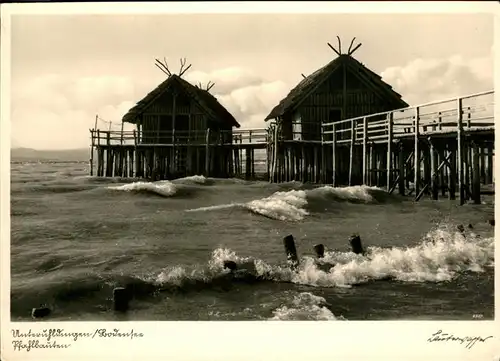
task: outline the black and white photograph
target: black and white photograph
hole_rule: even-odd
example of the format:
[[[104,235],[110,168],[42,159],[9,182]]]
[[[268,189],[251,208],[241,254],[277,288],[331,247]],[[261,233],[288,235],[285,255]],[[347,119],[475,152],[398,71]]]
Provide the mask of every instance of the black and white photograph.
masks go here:
[[[9,191],[10,237],[1,241],[10,244],[10,266],[1,273],[9,272],[10,323],[66,322],[191,321],[329,321],[343,324],[352,321],[493,321],[495,317],[495,168],[494,13],[281,13],[132,13],[11,14],[10,19],[10,71],[8,127],[2,127],[2,141],[10,145],[10,156],[2,155],[2,162],[10,162]],[[484,339],[474,347],[488,347]]]

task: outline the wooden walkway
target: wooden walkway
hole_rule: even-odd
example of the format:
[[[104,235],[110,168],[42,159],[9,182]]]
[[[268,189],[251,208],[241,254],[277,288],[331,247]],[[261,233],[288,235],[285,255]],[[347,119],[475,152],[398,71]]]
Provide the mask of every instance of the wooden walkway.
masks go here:
[[[414,194],[417,201],[425,194],[430,194],[433,199],[438,199],[439,193],[454,199],[457,191],[461,205],[470,199],[476,203],[480,203],[481,186],[493,184],[494,126],[494,90],[458,98],[411,107],[400,110],[370,115],[323,125],[323,148],[328,147],[331,151],[332,171],[332,184],[336,186],[336,178],[338,171],[336,152],[343,146],[349,148],[349,184],[354,184],[356,175],[361,175],[361,184],[385,186],[391,194],[397,187],[401,195]]]
[[[91,129],[90,175],[96,175],[100,177],[129,177],[146,178],[154,181],[201,174],[213,177],[238,177],[248,179],[262,178],[266,171],[256,172],[255,165],[255,153],[262,149],[264,153],[268,143],[267,129],[252,129],[231,131],[230,134],[220,133],[218,138],[211,137],[210,130],[200,132],[186,131],[159,131],[152,132],[118,131]]]
[[[412,195],[418,202],[425,194],[436,200],[440,194],[454,200],[457,194],[461,205],[470,200],[480,204],[482,189],[493,184],[494,128],[494,90],[453,99],[431,103],[329,123],[323,123],[315,137],[306,136],[294,123],[292,134],[285,136],[281,124],[271,122],[267,128],[235,130],[214,138],[209,130],[197,133],[177,131],[147,133],[134,131],[116,131],[91,129],[90,175],[111,177],[135,177],[156,180],[202,174],[213,177],[239,177],[249,179],[267,179],[272,182],[298,181],[339,186],[365,185],[383,187],[392,193],[397,190],[401,195]]]

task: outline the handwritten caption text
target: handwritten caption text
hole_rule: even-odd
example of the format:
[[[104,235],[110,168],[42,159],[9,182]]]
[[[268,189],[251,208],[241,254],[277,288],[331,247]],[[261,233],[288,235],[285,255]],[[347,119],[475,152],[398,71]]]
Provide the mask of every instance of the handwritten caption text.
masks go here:
[[[39,331],[33,331],[30,329],[26,332],[16,329],[11,330],[13,338],[12,343],[14,351],[24,351],[29,352],[34,349],[65,349],[71,346],[72,342],[76,342],[81,339],[110,339],[114,338],[127,339],[134,339],[144,337],[143,333],[137,332],[132,329],[128,331],[124,331],[117,329],[113,329],[109,330],[104,328],[96,329],[91,332],[73,332],[62,329],[46,329]]]

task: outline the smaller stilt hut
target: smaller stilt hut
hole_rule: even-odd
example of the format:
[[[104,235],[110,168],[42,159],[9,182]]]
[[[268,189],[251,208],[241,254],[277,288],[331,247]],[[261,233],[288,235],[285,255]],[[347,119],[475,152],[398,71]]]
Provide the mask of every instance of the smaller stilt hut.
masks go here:
[[[181,69],[178,74],[173,74],[169,69],[166,61],[162,62],[156,59],[156,65],[167,75],[167,79],[149,93],[124,115],[121,121],[136,124],[138,137],[136,141],[140,154],[139,158],[144,160],[144,177],[162,179],[200,174],[223,177],[231,175],[231,156],[232,131],[233,127],[240,128],[239,124],[235,119],[218,101],[209,91],[214,84],[210,84],[204,89],[200,86],[194,86],[181,77],[191,66],[185,67],[186,60],[181,58]],[[143,169],[141,164],[138,169]]]

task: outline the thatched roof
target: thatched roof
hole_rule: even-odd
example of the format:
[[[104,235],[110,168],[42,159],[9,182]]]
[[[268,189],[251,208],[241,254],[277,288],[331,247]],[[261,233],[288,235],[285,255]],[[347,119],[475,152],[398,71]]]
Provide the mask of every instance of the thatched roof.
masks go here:
[[[359,77],[361,81],[385,98],[394,105],[394,109],[407,107],[409,105],[403,101],[401,95],[394,91],[390,85],[382,81],[381,77],[366,67],[350,55],[346,54],[342,54],[326,65],[305,78],[294,88],[289,93],[286,97],[279,102],[265,119],[266,121],[281,116],[287,112],[292,110],[319,87],[327,78],[344,64],[346,65],[348,70]]]
[[[139,114],[140,115],[160,96],[172,86],[179,86],[191,97],[196,101],[201,108],[212,120],[225,123],[235,127],[239,128],[240,124],[236,120],[216,98],[206,90],[194,86],[176,74],[173,74],[149,93],[125,114],[122,119],[122,122],[137,123]]]

